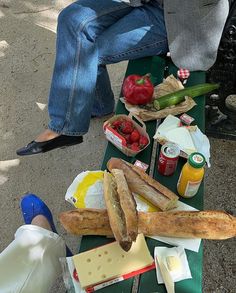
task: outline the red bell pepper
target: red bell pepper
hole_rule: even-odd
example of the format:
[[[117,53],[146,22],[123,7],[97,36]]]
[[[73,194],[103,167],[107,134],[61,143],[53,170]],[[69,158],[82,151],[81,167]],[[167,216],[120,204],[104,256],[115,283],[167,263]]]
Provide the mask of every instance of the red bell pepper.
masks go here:
[[[153,97],[154,87],[151,81],[150,80],[150,74],[148,74],[143,76],[137,75],[130,75],[125,79],[123,84],[122,91],[126,101],[131,104],[138,105],[143,105],[151,102]]]

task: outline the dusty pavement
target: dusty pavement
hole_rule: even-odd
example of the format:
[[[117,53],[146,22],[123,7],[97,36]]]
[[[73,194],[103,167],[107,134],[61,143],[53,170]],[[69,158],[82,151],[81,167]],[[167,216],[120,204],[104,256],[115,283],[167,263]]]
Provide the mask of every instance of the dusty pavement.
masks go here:
[[[54,215],[57,216],[59,212],[71,208],[64,200],[65,191],[77,174],[84,170],[94,170],[99,167],[106,142],[102,133],[102,127],[103,119],[92,120],[89,134],[85,136],[85,142],[81,145],[62,150],[53,151],[43,155],[24,158],[18,158],[15,154],[15,150],[31,140],[47,125],[47,98],[54,58],[55,30],[58,11],[73,1],[25,0],[27,1],[0,0],[0,125],[0,221],[1,225],[0,252],[13,239],[14,233],[22,222],[18,206],[20,196],[28,191],[34,192],[45,200],[51,208]],[[205,209],[221,209],[231,211],[236,215],[235,195],[236,191],[235,177],[236,157],[236,142],[213,139],[210,139],[212,150],[212,166],[206,176]],[[204,261],[203,293],[218,293],[235,292],[236,284],[236,243],[235,239],[223,241],[205,241]],[[109,66],[109,69],[113,88],[117,96],[125,69],[126,63]],[[57,222],[58,231],[64,236],[72,250],[76,253],[77,239],[66,234]],[[65,292],[62,282],[59,281],[51,292]]]

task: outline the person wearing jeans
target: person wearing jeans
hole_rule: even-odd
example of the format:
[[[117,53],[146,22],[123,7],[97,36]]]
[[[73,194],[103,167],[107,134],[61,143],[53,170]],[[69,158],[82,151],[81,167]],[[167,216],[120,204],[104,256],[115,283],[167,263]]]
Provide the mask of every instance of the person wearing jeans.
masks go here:
[[[56,57],[49,97],[48,109],[50,120],[48,128],[44,131],[32,142],[17,151],[17,155],[30,155],[48,151],[58,147],[82,143],[84,134],[88,132],[91,116],[102,116],[113,112],[114,104],[114,98],[107,70],[106,65],[122,61],[167,53],[169,49],[175,63],[191,70],[207,69],[214,62],[223,26],[227,16],[227,0],[182,0],[178,1],[168,0],[145,0],[143,5],[139,0],[79,0],[68,6],[59,14],[57,32]],[[206,32],[206,28],[202,26],[202,17],[208,29],[212,30],[213,36]],[[195,13],[196,21],[192,22]],[[213,21],[213,16],[219,18]]]

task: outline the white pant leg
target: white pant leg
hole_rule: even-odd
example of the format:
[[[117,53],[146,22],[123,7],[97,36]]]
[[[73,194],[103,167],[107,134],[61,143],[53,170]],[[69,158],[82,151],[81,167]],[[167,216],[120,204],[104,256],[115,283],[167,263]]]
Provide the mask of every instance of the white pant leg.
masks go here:
[[[33,225],[23,225],[16,231],[14,240],[0,255],[0,293],[45,293],[49,292],[51,286],[61,272],[61,266],[59,260],[60,257],[65,257],[66,253],[65,241],[57,234],[43,228]]]

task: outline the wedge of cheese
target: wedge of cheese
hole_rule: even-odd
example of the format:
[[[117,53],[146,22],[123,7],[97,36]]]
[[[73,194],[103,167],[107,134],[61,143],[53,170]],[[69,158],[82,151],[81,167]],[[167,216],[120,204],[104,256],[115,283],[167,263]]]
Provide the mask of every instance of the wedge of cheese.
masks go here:
[[[131,249],[127,252],[124,251],[117,242],[114,242],[80,254],[73,256],[73,261],[78,274],[79,280],[82,288],[86,288],[99,283],[142,269],[154,263],[154,261],[147,247],[145,239],[143,234],[139,234],[136,240],[132,245]]]
[[[168,141],[175,143],[179,146],[181,150],[182,150],[189,155],[193,152],[196,152],[196,149],[191,136],[187,128],[185,127],[177,127],[179,128],[172,129],[166,132],[165,135]]]
[[[173,129],[175,129],[179,127],[181,120],[176,117],[172,115],[168,115],[165,119],[159,126],[157,129],[155,136],[154,134],[154,139],[166,138],[165,137],[167,132]]]

